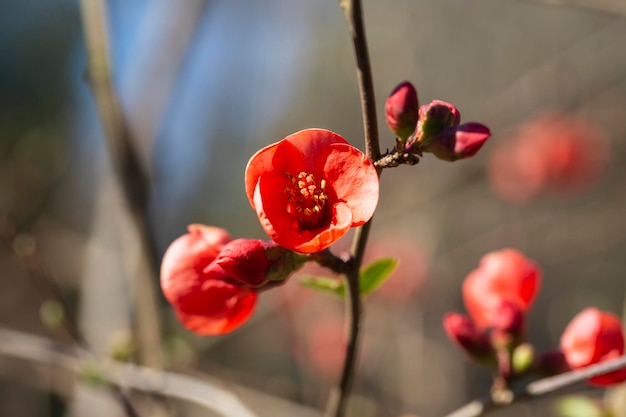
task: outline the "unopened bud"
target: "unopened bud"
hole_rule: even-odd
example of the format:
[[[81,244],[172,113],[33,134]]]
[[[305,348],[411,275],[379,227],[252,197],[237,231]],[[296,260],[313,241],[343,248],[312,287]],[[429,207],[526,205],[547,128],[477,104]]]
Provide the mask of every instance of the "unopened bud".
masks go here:
[[[460,122],[460,114],[456,107],[449,103],[439,100],[435,100],[430,103],[423,105],[419,108],[419,118],[416,130],[416,145],[422,148],[427,148],[431,140],[436,136],[445,130],[459,126]]]
[[[266,278],[271,281],[283,281],[292,273],[303,265],[309,258],[305,255],[299,254],[290,250],[283,248],[273,241],[265,242],[266,256],[270,263],[268,270],[266,272]]]
[[[451,312],[445,315],[443,321],[444,328],[449,338],[459,346],[472,358],[481,362],[494,359],[494,352],[488,339],[483,332],[480,331],[469,317],[458,313]]]
[[[454,161],[471,157],[476,154],[491,134],[489,129],[484,125],[474,122],[470,122],[453,129],[447,129],[437,135],[432,139],[427,147],[423,148],[424,151],[431,152],[438,158],[447,161]]]
[[[515,374],[519,375],[523,374],[530,369],[534,362],[534,347],[527,343],[520,345],[516,347],[512,354],[512,364],[513,370]]]
[[[226,244],[214,262],[205,269],[205,273],[216,265],[232,278],[254,288],[261,287],[269,281],[281,281],[285,279],[294,271],[301,266],[306,258],[280,246],[273,241],[266,241],[251,239],[237,239]]]
[[[410,82],[406,81],[397,86],[388,97],[385,106],[386,122],[390,129],[399,139],[403,144],[415,130],[418,119],[418,98],[416,90]]]
[[[491,335],[493,344],[497,346],[509,348],[517,345],[524,339],[525,327],[525,322],[524,313],[520,306],[516,303],[508,300],[503,300],[495,310],[491,313],[493,316],[491,320],[493,326],[493,330]]]
[[[267,282],[266,273],[269,267],[270,263],[266,255],[265,243],[261,240],[249,239],[236,239],[225,245],[213,263],[206,268],[205,272],[214,267],[215,264],[222,268],[230,277],[251,287],[258,287]]]
[[[538,373],[544,376],[551,376],[559,374],[571,370],[566,360],[564,353],[560,350],[556,350],[552,351],[546,352],[537,357],[535,367]]]

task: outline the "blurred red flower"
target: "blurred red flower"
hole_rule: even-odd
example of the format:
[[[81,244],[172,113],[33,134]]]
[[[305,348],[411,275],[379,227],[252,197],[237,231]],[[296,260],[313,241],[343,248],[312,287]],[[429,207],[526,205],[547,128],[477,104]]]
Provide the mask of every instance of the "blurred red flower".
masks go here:
[[[378,201],[379,183],[375,168],[365,155],[339,135],[330,131],[321,129],[307,129],[293,134],[278,142],[259,150],[248,162],[245,175],[245,185],[248,199],[255,210],[266,233],[281,246],[302,253],[313,253],[326,249],[350,229],[366,222],[372,217]]]
[[[587,308],[574,317],[565,329],[560,342],[561,349],[569,366],[573,369],[581,368],[596,363],[616,358],[624,354],[624,335],[620,320],[613,314],[601,311],[595,308]],[[600,386],[606,386],[626,381],[626,368],[590,379],[589,383]]]
[[[377,237],[371,240],[366,250],[363,265],[366,266],[370,263],[384,257],[390,257],[398,260],[397,266],[381,286],[373,295],[378,299],[382,299],[390,303],[402,304],[414,299],[426,283],[430,267],[427,255],[423,249],[412,239],[399,233],[393,233]]]
[[[606,137],[600,128],[577,116],[561,113],[555,113],[541,116],[522,125],[515,136],[509,140],[501,142],[492,155],[489,168],[489,178],[494,190],[506,200],[516,203],[525,203],[544,191],[572,192],[582,189],[594,183],[603,171],[608,161],[608,145]]]
[[[468,311],[478,327],[482,329],[489,327],[498,327],[498,316],[501,312],[503,301],[517,305],[522,313],[529,308],[539,289],[542,273],[538,266],[515,249],[504,249],[499,251],[488,253],[481,260],[478,268],[473,271],[468,275],[463,284],[463,294],[464,302]]]
[[[256,304],[257,294],[250,288],[239,284],[220,267],[213,262],[231,239],[227,231],[220,228],[194,224],[188,227],[188,233],[180,237],[171,244],[164,255],[161,267],[161,286],[166,299],[172,304],[179,319],[184,326],[197,333],[207,335],[215,335],[227,333],[242,325],[251,315]]]

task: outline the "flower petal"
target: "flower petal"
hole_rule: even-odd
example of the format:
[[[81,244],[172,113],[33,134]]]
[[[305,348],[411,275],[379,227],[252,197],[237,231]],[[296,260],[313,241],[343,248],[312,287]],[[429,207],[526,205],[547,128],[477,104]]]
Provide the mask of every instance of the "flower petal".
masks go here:
[[[219,335],[228,333],[236,329],[245,323],[251,316],[254,310],[258,295],[254,292],[246,290],[246,292],[241,294],[234,300],[234,304],[228,315],[222,316],[215,316],[199,313],[190,313],[178,308],[174,309],[180,322],[188,329],[198,334],[205,335]]]
[[[316,171],[321,170],[328,186],[335,192],[338,201],[345,202],[352,212],[352,227],[358,226],[368,221],[372,216],[377,206],[379,194],[379,179],[375,168],[366,156],[356,148],[348,144],[332,144],[323,150],[319,156]]]
[[[300,171],[306,171],[313,168],[318,154],[332,143],[349,143],[339,135],[331,131],[323,129],[306,129],[288,136],[279,142],[269,145],[255,153],[250,159],[246,168],[245,177],[246,193],[251,204],[254,208],[254,192],[260,176],[269,173],[284,175],[287,171],[296,176]]]

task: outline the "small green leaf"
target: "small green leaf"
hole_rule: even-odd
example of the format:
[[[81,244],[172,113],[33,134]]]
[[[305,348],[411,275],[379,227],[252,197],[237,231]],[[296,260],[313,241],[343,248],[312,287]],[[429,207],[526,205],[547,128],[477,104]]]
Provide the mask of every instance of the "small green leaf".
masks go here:
[[[360,271],[360,275],[359,282],[361,295],[368,295],[377,289],[390,275],[397,265],[398,260],[393,258],[382,258],[375,261]]]
[[[597,403],[588,398],[581,396],[568,396],[557,402],[557,408],[558,414],[562,417],[603,417],[604,413],[600,408]]]
[[[323,292],[335,294],[343,297],[345,294],[345,286],[344,282],[341,278],[337,278],[318,276],[307,276],[300,279],[300,283],[305,286],[312,289]]]

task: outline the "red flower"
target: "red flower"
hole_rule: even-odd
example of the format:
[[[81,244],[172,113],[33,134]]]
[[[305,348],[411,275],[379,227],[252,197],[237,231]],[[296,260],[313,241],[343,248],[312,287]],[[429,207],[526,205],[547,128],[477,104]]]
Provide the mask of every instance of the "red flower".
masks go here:
[[[616,358],[622,355],[624,351],[624,336],[620,320],[613,314],[601,311],[595,308],[587,308],[577,315],[566,328],[561,338],[560,345],[568,365],[573,369],[582,368],[592,364]],[[626,368],[590,379],[589,383],[601,386],[605,386],[626,381]]]
[[[608,160],[608,145],[606,136],[600,128],[579,117],[569,114],[555,113],[538,117],[522,125],[511,139],[500,143],[492,155],[489,168],[490,182],[497,193],[507,200],[514,203],[525,203],[545,191],[555,191],[563,193],[572,193],[586,188],[595,183],[603,172]]]
[[[513,249],[506,249],[489,253],[481,259],[479,267],[468,275],[463,284],[463,297],[467,309],[479,328],[493,327],[497,325],[497,316],[502,306],[503,301],[514,303],[523,313],[529,308],[539,288],[542,273],[536,264],[518,251]]]
[[[371,218],[376,207],[379,193],[378,177],[375,168],[365,155],[336,133],[320,129],[307,129],[293,134],[278,142],[262,149],[252,156],[246,168],[245,179],[246,192],[252,206],[255,210],[266,233],[281,246],[302,253],[313,253],[325,249],[346,233],[349,229],[363,224]]]
[[[171,244],[165,253],[161,267],[161,287],[166,298],[172,304],[181,323],[190,330],[200,334],[209,335],[223,334],[232,331],[249,319],[256,304],[257,294],[250,288],[238,284],[220,267],[213,262],[230,239],[229,235],[224,229],[200,225],[189,225],[189,233],[180,237]]]

